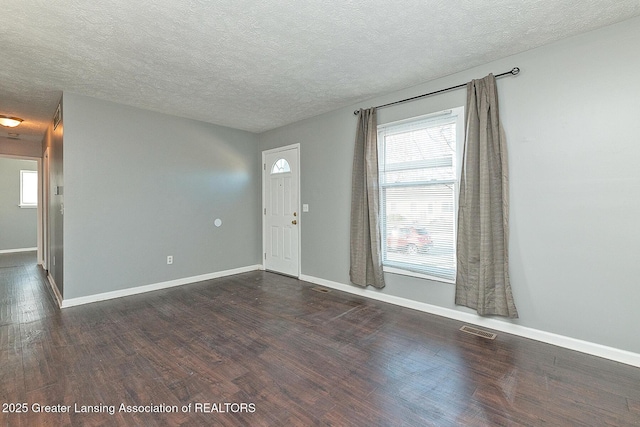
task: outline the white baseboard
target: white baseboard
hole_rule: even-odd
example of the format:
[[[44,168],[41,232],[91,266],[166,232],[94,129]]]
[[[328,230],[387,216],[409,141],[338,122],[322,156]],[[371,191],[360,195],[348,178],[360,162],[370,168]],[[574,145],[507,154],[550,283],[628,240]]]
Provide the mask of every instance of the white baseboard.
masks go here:
[[[37,247],[34,247],[30,248],[24,248],[12,249],[0,250],[0,254],[17,253],[22,252],[26,252],[37,251]]]
[[[56,283],[52,276],[47,272],[47,278],[50,285],[56,298],[59,307],[62,307],[63,300]]]
[[[262,269],[262,265],[254,265],[245,267],[194,276],[141,286],[80,297],[68,299],[62,299],[61,308],[66,308],[81,305],[143,293],[159,290],[167,288],[185,285],[227,276],[258,270]]]
[[[615,361],[640,368],[640,354],[577,339],[506,322],[491,318],[487,318],[474,314],[437,306],[370,290],[327,280],[311,276],[301,275],[300,280],[309,282],[353,294],[440,316],[472,324],[542,342]]]

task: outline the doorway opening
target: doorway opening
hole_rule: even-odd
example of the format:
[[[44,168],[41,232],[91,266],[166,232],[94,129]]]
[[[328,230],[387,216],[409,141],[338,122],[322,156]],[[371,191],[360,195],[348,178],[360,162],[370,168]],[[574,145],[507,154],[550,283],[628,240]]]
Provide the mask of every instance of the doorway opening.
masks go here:
[[[8,254],[33,253],[35,260],[34,264],[43,264],[43,238],[44,232],[42,186],[42,158],[18,156],[2,154],[0,158],[0,226],[2,233],[0,240],[0,255]],[[17,257],[25,261],[28,256]]]

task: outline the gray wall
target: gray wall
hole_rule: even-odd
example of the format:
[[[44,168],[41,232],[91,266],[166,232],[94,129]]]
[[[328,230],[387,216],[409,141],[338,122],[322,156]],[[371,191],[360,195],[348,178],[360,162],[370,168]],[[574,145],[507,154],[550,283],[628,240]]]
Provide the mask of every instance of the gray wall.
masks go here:
[[[20,170],[32,170],[37,171],[37,162],[32,160],[23,160],[0,157],[0,251],[4,250],[33,248],[37,247],[37,208],[19,208],[20,194]]]
[[[69,93],[64,93],[64,249],[65,299],[79,297],[260,264],[260,199],[260,152],[256,134],[133,108]],[[217,217],[224,222],[219,229],[213,225]],[[173,265],[165,264],[168,254],[174,257]]]
[[[639,353],[640,349],[636,325],[640,324],[640,296],[638,255],[640,251],[640,169],[637,165],[640,154],[640,120],[640,81],[637,77],[640,60],[640,18],[569,39],[412,88],[267,132],[259,136],[262,150],[295,143],[301,143],[301,202],[310,204],[310,211],[302,216],[302,274],[345,284],[349,282],[349,220],[350,178],[356,120],[351,111],[432,91],[520,66],[523,72],[518,76],[499,79],[498,85],[502,116],[508,140],[511,181],[511,228],[510,245],[512,286],[521,318],[515,322],[525,326]],[[392,274],[386,274],[387,287],[381,292],[456,310],[469,311],[454,306],[454,285]],[[464,105],[465,89],[379,110],[379,124]]]

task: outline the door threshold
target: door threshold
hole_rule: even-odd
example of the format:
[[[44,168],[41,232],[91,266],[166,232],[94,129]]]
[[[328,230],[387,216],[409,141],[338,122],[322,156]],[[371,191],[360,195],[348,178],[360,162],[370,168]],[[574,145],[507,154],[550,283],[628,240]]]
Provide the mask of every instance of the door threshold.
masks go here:
[[[273,270],[267,269],[264,270],[267,272],[268,272],[291,278],[298,279],[299,281],[299,276],[297,276],[290,274]]]

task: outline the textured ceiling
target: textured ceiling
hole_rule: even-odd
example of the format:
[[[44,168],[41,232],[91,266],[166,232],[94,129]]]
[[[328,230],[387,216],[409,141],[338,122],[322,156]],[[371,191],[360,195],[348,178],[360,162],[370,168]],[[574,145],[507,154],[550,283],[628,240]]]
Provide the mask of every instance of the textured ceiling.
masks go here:
[[[156,111],[256,132],[273,128],[469,68],[589,30],[640,15],[640,0],[329,0],[317,1],[253,0],[104,0],[100,1],[66,0],[2,0],[0,19],[0,114],[21,116],[26,122],[15,130],[24,139],[41,139],[63,90]],[[7,128],[0,128],[0,138],[7,135]]]

